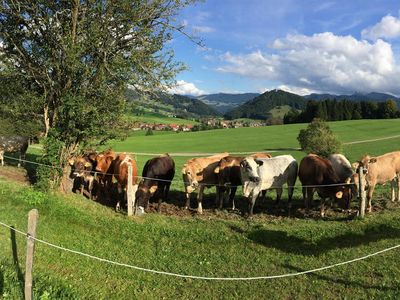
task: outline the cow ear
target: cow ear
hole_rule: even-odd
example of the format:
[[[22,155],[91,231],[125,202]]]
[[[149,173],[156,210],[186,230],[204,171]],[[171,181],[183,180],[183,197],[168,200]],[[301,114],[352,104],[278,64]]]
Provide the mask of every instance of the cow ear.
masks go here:
[[[263,165],[263,161],[259,160],[255,160],[255,162],[256,162],[258,166],[262,166]]]
[[[337,199],[341,199],[343,195],[343,192],[342,191],[338,191],[335,195]]]
[[[85,162],[84,166],[86,167],[90,167],[93,165],[89,162]]]
[[[186,174],[186,169],[184,167],[181,171],[182,174]]]
[[[345,182],[346,184],[350,184],[351,182],[351,177],[350,177],[348,178],[347,178]]]
[[[74,165],[75,159],[73,158],[72,158],[68,159],[69,166],[70,164],[71,166]]]
[[[155,193],[155,191],[156,191],[158,186],[156,185],[158,184],[151,186],[150,190],[149,190],[151,194]]]
[[[376,163],[377,161],[377,159],[375,158],[371,158],[369,161],[369,163]]]
[[[356,161],[358,162],[354,162],[352,165],[353,169],[358,169],[358,168],[360,164],[360,162]]]

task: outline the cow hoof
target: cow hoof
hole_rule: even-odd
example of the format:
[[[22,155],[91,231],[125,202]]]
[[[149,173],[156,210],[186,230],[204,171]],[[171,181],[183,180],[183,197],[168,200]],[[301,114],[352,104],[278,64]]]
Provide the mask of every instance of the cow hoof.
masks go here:
[[[143,207],[142,206],[138,206],[140,207],[137,207],[135,214],[137,216],[141,216],[145,214],[146,214],[146,213]]]

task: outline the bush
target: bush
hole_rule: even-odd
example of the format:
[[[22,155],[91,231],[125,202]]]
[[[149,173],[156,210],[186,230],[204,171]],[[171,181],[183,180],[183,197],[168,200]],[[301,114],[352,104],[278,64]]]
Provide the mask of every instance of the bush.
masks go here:
[[[333,153],[339,153],[342,147],[341,143],[337,138],[332,132],[327,123],[320,119],[315,118],[308,126],[306,129],[302,129],[299,134],[297,138],[300,144],[302,150],[308,153],[313,153],[321,156],[326,157]]]

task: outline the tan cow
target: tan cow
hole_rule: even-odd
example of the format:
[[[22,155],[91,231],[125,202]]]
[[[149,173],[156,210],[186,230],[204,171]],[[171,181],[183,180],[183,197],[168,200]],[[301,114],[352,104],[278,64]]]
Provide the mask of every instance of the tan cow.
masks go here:
[[[138,187],[138,173],[136,161],[127,153],[123,153],[118,155],[112,163],[109,169],[114,174],[114,178],[116,179],[118,187],[118,192],[120,193],[124,192],[124,200],[126,200],[127,196],[128,173],[128,169],[129,165],[132,165],[132,182],[133,188],[132,186],[133,199],[135,199],[135,195]],[[120,210],[120,201],[118,201],[116,206],[116,210]]]
[[[376,184],[384,184],[390,181],[391,183],[391,202],[395,201],[396,197],[396,188],[397,190],[397,200],[400,201],[400,151],[395,152],[391,152],[380,156],[374,157],[370,157],[369,155],[365,155],[358,163],[359,164],[354,167],[358,167],[362,166],[366,171],[365,179],[368,186],[367,198],[368,202],[367,207],[367,211],[371,213],[372,207],[371,202],[373,193],[375,188]]]
[[[183,181],[185,186],[186,198],[186,202],[185,207],[187,210],[190,206],[190,194],[197,190],[198,190],[197,199],[198,203],[198,207],[197,209],[199,214],[202,214],[202,201],[204,189],[206,187],[210,188],[211,187],[216,186],[217,190],[217,198],[219,193],[218,180],[217,174],[214,171],[218,164],[220,160],[224,157],[228,156],[230,154],[225,152],[226,153],[217,154],[209,157],[197,158],[192,158],[186,162],[182,169]]]
[[[227,194],[229,193],[229,203],[231,203],[233,211],[235,208],[234,198],[238,186],[242,185],[240,170],[240,164],[245,157],[243,156],[238,157],[236,156],[228,156],[223,158],[219,161],[218,165],[214,171],[217,174],[219,186],[220,186],[218,200],[219,198],[219,208],[221,209]],[[256,153],[251,155],[251,157],[256,158],[270,158],[273,156],[268,153]],[[263,194],[265,195],[265,191]]]

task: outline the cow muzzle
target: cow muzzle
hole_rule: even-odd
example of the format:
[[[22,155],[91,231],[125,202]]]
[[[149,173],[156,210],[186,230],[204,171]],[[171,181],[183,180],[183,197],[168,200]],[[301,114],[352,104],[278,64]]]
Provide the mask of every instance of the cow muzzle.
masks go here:
[[[249,179],[251,182],[258,183],[260,182],[260,177],[254,176],[250,176]]]

